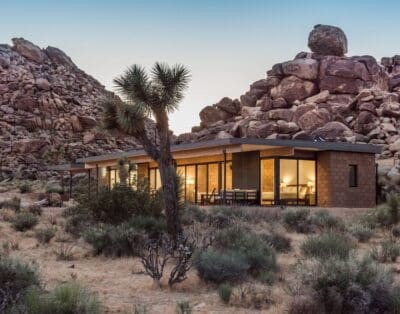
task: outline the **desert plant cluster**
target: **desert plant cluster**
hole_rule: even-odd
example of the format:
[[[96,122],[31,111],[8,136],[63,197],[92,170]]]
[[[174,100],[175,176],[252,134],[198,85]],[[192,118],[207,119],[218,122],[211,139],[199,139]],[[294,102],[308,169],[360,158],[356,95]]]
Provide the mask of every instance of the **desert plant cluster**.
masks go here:
[[[90,198],[83,192],[75,196],[75,201],[58,208],[40,206],[38,202],[26,202],[31,192],[22,192],[16,187],[11,197],[0,196],[0,233],[3,229],[16,236],[1,241],[0,254],[0,278],[1,310],[7,313],[98,313],[110,311],[109,299],[97,284],[94,289],[80,269],[82,263],[88,263],[95,271],[99,263],[116,263],[120,260],[131,265],[133,270],[118,270],[115,280],[122,286],[129,276],[148,278],[139,290],[148,289],[152,295],[162,294],[164,298],[171,298],[173,310],[178,313],[191,313],[204,308],[209,311],[269,310],[290,313],[395,313],[400,311],[400,287],[398,261],[400,254],[400,227],[399,220],[400,201],[397,195],[389,194],[386,202],[373,209],[345,215],[327,209],[311,208],[274,208],[219,206],[202,207],[184,204],[179,212],[184,232],[176,240],[168,234],[162,198],[158,195],[151,196],[146,185],[137,190],[122,185],[92,193]],[[153,299],[136,299],[122,310],[127,313],[156,313],[158,298]],[[68,270],[67,275],[48,284],[48,274],[45,266],[49,262]],[[34,243],[30,252],[24,252],[26,239]],[[36,250],[44,253],[38,258],[31,258]],[[103,283],[105,290],[109,284]]]

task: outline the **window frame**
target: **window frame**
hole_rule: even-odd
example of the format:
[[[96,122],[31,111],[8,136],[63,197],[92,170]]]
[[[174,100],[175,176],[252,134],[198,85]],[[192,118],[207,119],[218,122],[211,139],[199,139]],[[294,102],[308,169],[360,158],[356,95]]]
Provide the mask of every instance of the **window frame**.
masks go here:
[[[356,164],[349,164],[348,167],[349,171],[348,175],[349,175],[348,181],[349,185],[350,188],[354,187],[358,187],[358,165]],[[354,178],[352,181],[352,177]],[[352,175],[353,173],[353,177]],[[352,172],[353,171],[355,172]]]

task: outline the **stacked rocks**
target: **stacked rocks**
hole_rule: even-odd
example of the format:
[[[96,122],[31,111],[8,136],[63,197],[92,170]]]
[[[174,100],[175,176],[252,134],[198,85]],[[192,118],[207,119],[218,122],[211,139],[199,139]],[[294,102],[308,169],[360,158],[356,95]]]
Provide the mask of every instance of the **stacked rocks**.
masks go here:
[[[41,49],[32,43],[21,38],[14,38],[13,46],[5,45],[0,45],[0,177],[6,177],[29,178],[34,179],[52,175],[46,169],[47,165],[70,162],[80,157],[124,150],[137,147],[137,143],[129,138],[107,135],[98,128],[101,111],[98,101],[108,93],[99,82],[79,69],[67,55],[59,49],[52,47]]]
[[[214,105],[205,107],[200,113],[201,125],[192,128],[192,133],[179,135],[176,142],[198,141],[217,138],[248,137],[311,140],[317,138],[322,138],[328,141],[341,141],[378,144],[383,147],[382,159],[400,154],[400,105],[399,101],[400,89],[400,57],[382,58],[382,66],[371,56],[358,56],[348,57],[344,55],[347,51],[347,39],[343,31],[337,27],[325,25],[316,25],[309,35],[308,45],[312,52],[301,52],[292,60],[274,65],[265,78],[257,81],[250,85],[250,89],[238,99],[233,100],[226,97]]]

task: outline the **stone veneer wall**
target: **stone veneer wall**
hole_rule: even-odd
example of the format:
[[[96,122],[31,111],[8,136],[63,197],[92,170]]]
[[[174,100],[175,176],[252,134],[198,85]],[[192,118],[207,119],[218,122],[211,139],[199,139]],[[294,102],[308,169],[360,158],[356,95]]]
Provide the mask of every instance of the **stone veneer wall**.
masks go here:
[[[376,203],[376,185],[375,162],[375,156],[372,154],[341,152],[318,152],[317,171],[317,185],[318,206],[327,207],[348,207],[365,208],[374,207]],[[358,183],[357,187],[349,187],[349,165],[353,164],[358,166]]]

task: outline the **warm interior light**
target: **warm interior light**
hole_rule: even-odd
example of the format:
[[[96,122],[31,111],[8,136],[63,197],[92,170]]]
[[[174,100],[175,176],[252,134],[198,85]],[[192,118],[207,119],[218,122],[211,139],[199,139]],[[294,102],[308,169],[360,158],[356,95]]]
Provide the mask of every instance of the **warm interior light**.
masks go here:
[[[186,180],[186,184],[190,185],[194,185],[195,181],[194,178],[187,178]]]
[[[100,167],[101,175],[103,178],[106,177],[107,173],[107,169],[104,167],[102,167],[101,169]]]

